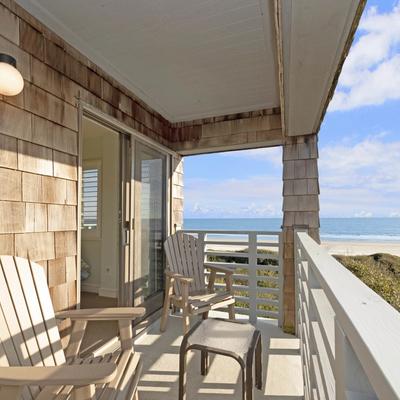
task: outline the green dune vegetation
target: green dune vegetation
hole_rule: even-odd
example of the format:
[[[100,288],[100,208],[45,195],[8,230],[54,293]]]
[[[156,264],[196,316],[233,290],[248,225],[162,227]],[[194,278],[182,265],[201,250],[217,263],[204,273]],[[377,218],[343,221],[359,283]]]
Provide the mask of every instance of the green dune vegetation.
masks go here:
[[[243,257],[233,256],[227,256],[209,256],[208,262],[221,262],[238,264],[238,266],[235,270],[235,274],[239,277],[234,279],[234,285],[236,285],[235,293],[236,299],[236,307],[247,309],[249,308],[249,302],[244,298],[248,297],[248,290],[241,288],[241,287],[246,287],[248,284],[246,277],[248,270],[240,265],[248,263],[248,259],[245,254]],[[265,269],[269,266],[273,269],[278,266],[277,253],[269,250],[260,250],[258,252],[266,255],[271,254],[271,258],[260,258],[257,260],[257,264],[262,267],[257,270],[257,276],[263,277],[257,283],[258,288],[267,288],[278,289],[279,285],[278,278],[278,271]],[[270,304],[258,304],[257,309],[261,311],[278,313],[278,295],[275,293],[258,293],[258,299],[267,299]],[[223,278],[217,278],[215,283],[223,283]],[[247,249],[242,250],[238,253],[248,253]]]
[[[377,253],[372,255],[362,256],[350,256],[334,255],[336,259],[396,309],[400,311],[400,257],[388,254]],[[238,277],[234,279],[234,285],[236,285],[235,295],[237,296],[236,306],[245,309],[249,307],[247,299],[248,291],[243,288],[247,286],[247,281],[246,277],[248,270],[240,265],[249,262],[246,256],[247,248],[238,252],[244,253],[244,257],[232,256],[209,256],[209,262],[222,262],[239,264],[234,272]],[[277,272],[261,268],[257,270],[257,275],[265,277],[258,283],[258,287],[278,288]],[[257,297],[271,300],[269,304],[259,304],[257,308],[261,311],[267,311],[278,312],[277,304],[272,304],[279,299],[275,293],[259,293]],[[278,264],[277,260],[274,258],[268,258],[258,259],[258,265],[271,266],[272,268]],[[261,250],[260,253],[269,254],[276,257],[277,253],[267,250]],[[216,283],[223,283],[223,279],[217,278]]]
[[[362,256],[347,256],[335,255],[334,257],[354,274],[395,308],[400,312],[400,257],[388,254],[380,253]]]

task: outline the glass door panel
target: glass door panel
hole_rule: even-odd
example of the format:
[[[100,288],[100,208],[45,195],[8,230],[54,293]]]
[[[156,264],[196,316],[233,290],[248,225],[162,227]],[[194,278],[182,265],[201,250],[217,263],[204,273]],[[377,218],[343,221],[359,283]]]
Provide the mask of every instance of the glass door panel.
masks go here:
[[[165,239],[166,223],[166,159],[164,155],[142,144],[136,144],[135,155],[135,273],[134,281],[135,291],[135,304],[145,304],[148,314],[162,305],[162,297],[164,286],[164,258],[163,243]]]

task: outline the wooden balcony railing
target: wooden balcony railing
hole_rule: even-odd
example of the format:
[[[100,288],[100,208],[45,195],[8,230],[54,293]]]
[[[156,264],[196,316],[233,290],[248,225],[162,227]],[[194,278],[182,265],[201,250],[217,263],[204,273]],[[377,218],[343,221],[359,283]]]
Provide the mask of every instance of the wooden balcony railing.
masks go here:
[[[282,290],[281,255],[281,232],[261,231],[228,231],[218,230],[214,231],[196,230],[184,230],[184,232],[197,236],[204,249],[204,261],[210,264],[222,265],[234,269],[234,287],[236,302],[235,308],[237,313],[248,315],[251,322],[256,322],[258,317],[276,318],[281,326],[282,309],[281,294]],[[222,290],[225,285],[221,277],[216,282],[216,287]]]
[[[369,399],[396,400],[400,399],[400,314],[391,306],[331,256],[304,232],[296,232],[295,237],[295,256],[297,307],[297,333],[301,340],[301,349],[304,374],[306,399]]]

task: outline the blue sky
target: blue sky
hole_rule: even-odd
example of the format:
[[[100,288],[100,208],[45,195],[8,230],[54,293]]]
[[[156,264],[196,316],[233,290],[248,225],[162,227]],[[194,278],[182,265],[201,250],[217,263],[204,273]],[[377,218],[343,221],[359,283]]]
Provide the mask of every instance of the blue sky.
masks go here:
[[[320,203],[321,217],[400,217],[400,0],[369,0],[351,50],[343,69],[335,95],[330,105],[319,134]],[[234,218],[257,217],[280,217],[282,204],[282,165],[280,148],[272,148],[189,157],[185,158],[185,218],[229,217]]]

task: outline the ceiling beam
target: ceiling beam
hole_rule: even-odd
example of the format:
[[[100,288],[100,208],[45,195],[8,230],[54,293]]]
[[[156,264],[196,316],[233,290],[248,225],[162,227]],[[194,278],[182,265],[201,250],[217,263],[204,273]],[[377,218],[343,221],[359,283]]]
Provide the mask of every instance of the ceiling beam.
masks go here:
[[[239,150],[256,148],[277,146],[282,144],[282,138],[281,117],[279,108],[242,113],[172,124],[171,147],[177,152],[182,155],[190,155]]]

